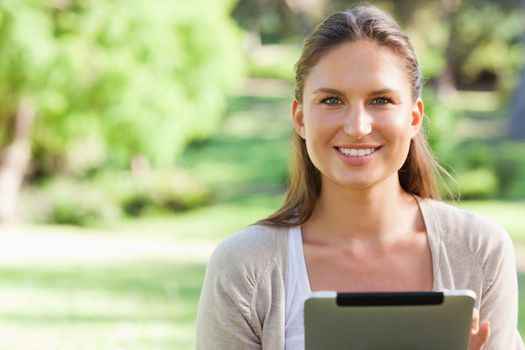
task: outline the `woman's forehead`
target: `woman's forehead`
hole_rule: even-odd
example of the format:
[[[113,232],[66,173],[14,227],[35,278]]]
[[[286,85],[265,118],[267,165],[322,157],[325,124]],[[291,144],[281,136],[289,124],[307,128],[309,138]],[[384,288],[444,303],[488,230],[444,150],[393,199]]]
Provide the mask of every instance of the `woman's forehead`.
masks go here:
[[[354,42],[346,42],[335,47],[323,55],[317,63],[310,70],[305,83],[312,88],[320,84],[338,85],[343,86],[349,84],[353,86],[369,86],[375,88],[403,89],[407,88],[410,89],[407,72],[403,64],[403,60],[392,50],[387,47],[379,45],[372,41],[361,40]]]

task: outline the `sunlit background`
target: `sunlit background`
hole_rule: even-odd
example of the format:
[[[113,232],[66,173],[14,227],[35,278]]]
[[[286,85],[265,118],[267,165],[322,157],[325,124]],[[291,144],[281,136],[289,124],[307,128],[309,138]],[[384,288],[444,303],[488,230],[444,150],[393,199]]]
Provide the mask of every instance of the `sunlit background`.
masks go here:
[[[303,38],[325,14],[352,6],[356,2],[337,0],[132,0],[0,0],[0,278],[0,349],[190,349],[194,347],[194,319],[206,262],[215,245],[230,234],[277,209],[283,197],[289,155],[290,105],[293,94],[293,66],[300,53]],[[507,229],[516,245],[521,297],[520,331],[525,334],[525,84],[525,3],[517,0],[374,1],[393,15],[410,35],[422,63],[426,83],[424,95],[430,141],[439,160],[455,177],[459,186],[449,185],[462,195],[457,205],[493,218]]]

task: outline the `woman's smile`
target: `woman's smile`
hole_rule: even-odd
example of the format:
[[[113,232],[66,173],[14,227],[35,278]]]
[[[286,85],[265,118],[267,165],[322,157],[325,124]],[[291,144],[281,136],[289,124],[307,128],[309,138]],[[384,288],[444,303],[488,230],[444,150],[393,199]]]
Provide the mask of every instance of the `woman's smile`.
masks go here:
[[[376,148],[362,148],[342,147],[336,147],[336,149],[346,156],[353,157],[361,157],[370,155],[375,152]]]
[[[380,146],[346,146],[342,147],[334,147],[334,148],[343,161],[350,165],[354,165],[355,166],[367,164],[373,160],[377,152],[380,150]]]

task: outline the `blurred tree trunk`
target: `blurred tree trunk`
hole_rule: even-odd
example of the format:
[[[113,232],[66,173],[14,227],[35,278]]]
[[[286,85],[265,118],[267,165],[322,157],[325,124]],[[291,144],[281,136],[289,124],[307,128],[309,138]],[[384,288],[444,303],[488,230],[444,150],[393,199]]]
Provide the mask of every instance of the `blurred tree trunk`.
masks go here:
[[[515,90],[513,103],[511,115],[508,128],[509,136],[513,139],[521,140],[525,140],[525,66],[521,70],[520,80]]]
[[[35,113],[33,105],[27,99],[22,99],[19,103],[16,111],[12,120],[12,141],[6,145],[0,154],[0,222],[11,223],[16,222],[18,218],[17,211],[17,201],[23,179],[29,164],[31,152],[30,147],[30,132],[34,121]]]
[[[512,110],[509,122],[508,129],[508,133],[511,139],[525,140],[525,64],[524,64],[521,71],[519,82],[515,89]],[[523,31],[522,38],[522,48],[525,52],[525,31]],[[523,8],[525,11],[525,1],[523,1]]]
[[[454,69],[456,62],[454,52],[455,39],[457,38],[457,23],[456,12],[461,4],[461,0],[441,0],[442,15],[445,23],[448,23],[449,27],[449,31],[447,43],[445,50],[445,56],[446,62],[443,69],[436,79],[438,97],[442,98],[454,93],[457,90]]]

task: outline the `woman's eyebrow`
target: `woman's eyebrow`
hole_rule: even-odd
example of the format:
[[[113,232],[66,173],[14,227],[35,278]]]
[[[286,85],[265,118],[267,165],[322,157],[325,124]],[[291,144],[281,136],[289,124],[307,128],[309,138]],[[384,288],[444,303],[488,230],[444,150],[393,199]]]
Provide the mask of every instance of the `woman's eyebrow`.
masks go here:
[[[323,93],[339,95],[344,95],[344,93],[339,90],[331,88],[328,88],[322,87],[318,89],[317,89],[312,92],[312,94]]]
[[[332,88],[322,87],[313,91],[312,94],[314,95],[318,93],[324,93],[338,95],[345,95],[342,91]],[[383,88],[385,89],[380,89],[371,91],[368,95],[372,95],[395,94],[399,94],[397,93],[399,92],[394,89],[388,88]]]

